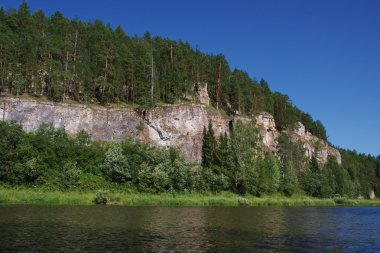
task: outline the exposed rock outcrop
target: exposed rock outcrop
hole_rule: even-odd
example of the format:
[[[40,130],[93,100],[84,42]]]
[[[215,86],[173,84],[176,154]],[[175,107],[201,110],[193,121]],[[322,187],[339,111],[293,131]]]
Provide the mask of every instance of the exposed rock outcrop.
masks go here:
[[[117,140],[123,138],[127,132],[133,135],[137,135],[140,122],[140,116],[134,110],[126,108],[122,109],[108,109],[103,107],[61,103],[47,102],[39,102],[30,100],[8,99],[2,99],[0,111],[0,114],[4,120],[12,120],[20,123],[25,131],[35,131],[41,124],[46,123],[52,124],[56,128],[64,127],[69,134],[75,134],[83,129],[91,135],[93,139],[100,140]]]
[[[200,103],[205,105],[208,106],[210,105],[210,99],[208,93],[207,87],[207,83],[202,84],[200,83],[195,83],[194,86],[194,91]]]
[[[174,146],[179,148],[187,158],[196,161],[200,161],[203,141],[203,129],[208,127],[208,123],[211,122],[214,130],[217,135],[224,133],[228,130],[228,117],[223,116],[223,114],[209,110],[203,105],[176,105],[174,106],[157,107],[147,112],[144,121],[150,126],[147,131],[143,131],[140,135],[140,139],[147,141],[152,141],[161,146]]]
[[[86,130],[94,140],[118,140],[122,139],[127,135],[146,142],[150,142],[160,146],[174,146],[179,148],[188,159],[196,161],[200,161],[201,157],[202,141],[204,128],[207,128],[210,121],[217,136],[228,131],[228,124],[229,118],[222,113],[207,109],[205,105],[177,105],[158,107],[148,111],[139,112],[131,108],[109,108],[98,106],[90,106],[78,104],[72,104],[48,102],[39,102],[31,100],[22,100],[10,98],[1,98],[0,115],[1,119],[9,121],[13,120],[20,123],[25,131],[34,131],[43,123],[51,124],[56,128],[64,127],[67,132],[72,135],[82,130]]]
[[[307,131],[305,127],[302,123],[298,122],[296,127],[291,131],[287,131],[293,142],[301,142],[305,150],[305,155],[310,159],[315,156],[319,163],[323,164],[327,163],[328,159],[330,156],[334,157],[339,164],[341,164],[341,156],[338,150],[331,147],[324,141],[318,138]]]
[[[88,132],[94,140],[120,140],[127,135],[145,142],[150,142],[160,146],[171,146],[178,147],[188,159],[199,162],[201,159],[203,131],[211,123],[216,135],[228,132],[234,121],[239,120],[246,122],[251,121],[250,117],[238,117],[232,118],[219,111],[201,104],[161,106],[145,111],[138,111],[131,108],[108,108],[99,106],[48,102],[39,102],[31,100],[23,100],[11,98],[0,98],[0,119],[9,121],[13,120],[20,123],[26,131],[35,131],[42,123],[51,123],[55,128],[64,127],[69,134],[74,134],[82,130]],[[340,153],[321,140],[307,132],[301,123],[297,129],[288,133],[293,141],[301,141],[306,150],[306,154],[310,159],[314,154],[320,163],[326,163],[329,156],[334,156],[340,164],[341,160]],[[264,147],[276,154],[278,148],[278,140],[279,134],[276,128],[275,121],[272,115],[263,112],[255,115],[256,122],[261,134]]]
[[[275,121],[273,116],[265,112],[255,114],[256,122],[260,130],[261,135],[264,146],[274,153],[278,152],[278,140],[279,134],[276,128],[276,126]]]

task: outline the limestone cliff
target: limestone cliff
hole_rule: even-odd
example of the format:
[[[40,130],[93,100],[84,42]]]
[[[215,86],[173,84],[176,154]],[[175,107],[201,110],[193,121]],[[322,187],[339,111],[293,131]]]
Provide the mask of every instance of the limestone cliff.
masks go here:
[[[302,123],[298,122],[297,126],[291,131],[286,131],[290,137],[293,142],[301,142],[305,150],[305,154],[310,160],[314,155],[321,164],[325,164],[330,156],[334,157],[340,165],[342,161],[339,151],[331,147],[324,141],[314,136],[309,132],[305,128],[305,127]]]
[[[278,149],[278,143],[277,138],[278,140],[279,135],[278,131],[276,129],[276,125],[273,116],[265,112],[263,112],[255,115],[256,122],[260,131],[262,138],[262,139],[264,146],[274,153],[276,153]]]
[[[228,132],[233,122],[239,119],[245,121],[252,120],[247,117],[232,118],[207,106],[200,104],[160,106],[147,111],[141,111],[130,108],[112,108],[74,104],[47,102],[9,98],[0,98],[0,118],[7,121],[13,120],[20,123],[26,131],[34,131],[43,123],[51,123],[55,128],[64,127],[69,134],[74,134],[82,130],[88,132],[94,140],[120,140],[127,135],[140,140],[153,143],[160,146],[174,146],[179,148],[188,159],[199,162],[201,158],[203,129],[211,122],[214,130],[217,135]],[[293,141],[301,141],[305,147],[306,155],[310,157],[315,154],[320,163],[325,163],[329,156],[334,156],[340,164],[341,159],[339,152],[306,131],[301,123],[297,129],[288,132]],[[278,138],[280,134],[277,130],[273,116],[267,113],[259,113],[254,116],[261,134],[264,147],[276,154],[278,148]]]
[[[31,100],[24,100],[9,98],[2,98],[0,101],[0,116],[2,120],[19,122],[25,131],[32,131],[37,129],[41,124],[46,123],[52,124],[56,128],[64,127],[69,134],[74,134],[82,130],[86,130],[94,140],[119,140],[123,138],[127,135],[146,142],[151,142],[160,146],[174,146],[179,148],[188,159],[196,161],[200,161],[201,157],[201,152],[203,132],[204,128],[208,126],[210,120],[217,135],[227,132],[229,118],[220,112],[216,112],[208,108],[204,105],[195,104],[191,105],[177,105],[157,107],[148,111],[141,111],[130,108],[109,108],[98,106],[90,106],[78,104],[74,104],[47,102],[39,102]]]

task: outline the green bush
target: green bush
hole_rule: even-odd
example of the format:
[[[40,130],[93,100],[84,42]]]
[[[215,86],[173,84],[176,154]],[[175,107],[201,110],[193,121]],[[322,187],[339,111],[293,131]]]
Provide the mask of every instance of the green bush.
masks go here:
[[[109,192],[103,190],[99,190],[96,194],[94,200],[92,201],[96,204],[102,205],[106,205],[110,203],[111,202],[111,198]]]
[[[97,190],[102,189],[107,187],[107,182],[103,177],[89,173],[82,173],[78,181],[78,188],[82,190]]]
[[[200,166],[193,166],[189,168],[188,175],[188,185],[187,189],[190,191],[197,192],[205,192],[209,191],[209,184],[206,180],[206,179],[204,175],[204,168]]]
[[[62,189],[67,190],[71,188],[74,188],[78,186],[79,181],[81,173],[81,171],[77,166],[76,162],[70,161],[69,161],[65,163],[62,169],[61,176],[61,185]]]
[[[238,199],[237,197],[238,205],[241,206],[249,206],[251,203],[251,201],[245,198],[241,197],[239,197]]]
[[[170,179],[168,174],[166,171],[165,164],[161,164],[154,167],[152,167],[145,163],[143,163],[140,167],[137,175],[138,189],[142,191],[157,193],[162,192],[169,189],[170,183]]]
[[[203,175],[209,187],[209,191],[210,190],[214,192],[219,192],[228,189],[229,183],[228,177],[222,174],[218,174],[214,173],[211,169],[205,168],[204,167]]]
[[[132,178],[130,167],[127,160],[126,156],[123,155],[123,151],[122,148],[121,143],[112,143],[106,153],[104,162],[102,166],[104,172],[111,180],[111,181],[120,183]]]

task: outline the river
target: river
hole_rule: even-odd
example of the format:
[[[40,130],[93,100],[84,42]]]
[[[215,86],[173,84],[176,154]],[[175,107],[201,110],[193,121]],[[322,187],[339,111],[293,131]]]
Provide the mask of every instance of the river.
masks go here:
[[[372,207],[299,208],[267,208],[159,207],[88,206],[43,206],[1,205],[0,210],[0,252],[26,252],[43,251],[54,252],[58,251],[67,252],[237,252],[241,253],[248,252],[380,252],[380,208]]]

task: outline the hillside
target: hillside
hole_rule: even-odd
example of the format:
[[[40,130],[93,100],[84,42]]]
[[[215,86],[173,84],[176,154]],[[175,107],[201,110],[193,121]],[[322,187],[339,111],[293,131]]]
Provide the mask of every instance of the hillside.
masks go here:
[[[314,121],[310,115],[301,111],[293,105],[287,95],[271,92],[268,83],[264,80],[257,81],[242,70],[231,70],[224,55],[210,55],[193,48],[186,42],[153,37],[147,32],[142,38],[135,36],[129,37],[120,26],[114,29],[98,20],[86,23],[77,19],[69,20],[58,12],[47,18],[41,10],[31,14],[25,1],[17,10],[0,11],[0,38],[2,42],[0,57],[0,94],[19,96],[25,94],[36,97],[45,96],[54,101],[63,101],[70,99],[80,102],[89,102],[98,104],[119,103],[135,104],[146,107],[151,107],[163,103],[174,104],[183,101],[192,101],[194,96],[194,85],[206,83],[211,105],[216,108],[224,110],[228,114],[251,115],[257,112],[267,112],[274,116],[279,131],[301,122],[309,132],[322,139],[327,140],[325,128],[320,121]]]
[[[257,195],[281,193],[287,195],[303,193],[316,197],[331,197],[335,195],[355,197],[373,197],[380,194],[380,171],[378,158],[332,147],[328,142],[325,128],[322,123],[294,106],[288,96],[270,90],[268,83],[264,80],[257,81],[242,70],[231,70],[225,56],[205,54],[185,42],[153,37],[148,32],[142,37],[126,35],[120,26],[114,29],[98,20],[86,23],[76,19],[70,20],[58,12],[47,18],[41,10],[32,14],[24,1],[18,10],[0,10],[0,83],[1,149],[5,151],[0,156],[0,181],[13,185],[39,186],[68,189],[77,187],[80,181],[87,185],[89,179],[118,186],[153,192],[170,191],[231,191],[241,194]],[[178,153],[170,147],[178,148],[183,154]]]

